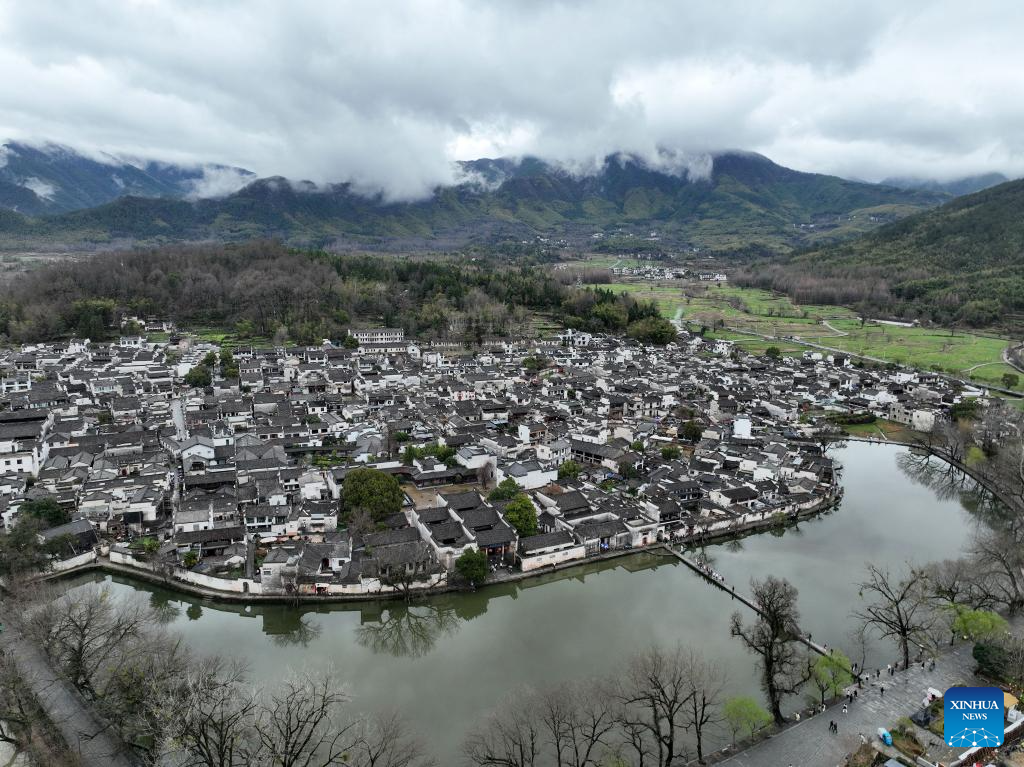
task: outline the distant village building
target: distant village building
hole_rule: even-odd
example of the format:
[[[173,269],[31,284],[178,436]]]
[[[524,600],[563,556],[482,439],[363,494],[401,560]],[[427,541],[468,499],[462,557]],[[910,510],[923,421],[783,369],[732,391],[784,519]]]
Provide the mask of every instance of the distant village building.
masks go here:
[[[361,344],[400,344],[404,342],[404,329],[400,328],[370,328],[368,329],[350,329],[349,334],[353,337]]]

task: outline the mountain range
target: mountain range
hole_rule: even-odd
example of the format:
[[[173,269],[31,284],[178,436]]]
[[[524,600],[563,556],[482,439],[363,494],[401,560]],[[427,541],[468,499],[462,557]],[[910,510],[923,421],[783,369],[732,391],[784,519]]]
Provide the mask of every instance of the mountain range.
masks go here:
[[[105,204],[126,196],[179,199],[204,197],[226,190],[233,191],[256,177],[250,171],[221,165],[180,165],[151,161],[128,160],[105,154],[85,155],[67,147],[51,144],[36,146],[15,142],[0,144],[0,207],[31,216],[58,214]],[[233,188],[224,186],[233,182]]]
[[[360,194],[347,182],[320,186],[276,177],[256,179],[245,170],[221,166],[191,167],[87,157],[64,148],[38,148],[6,143],[0,163],[0,247],[45,243],[87,247],[119,242],[150,243],[278,237],[294,245],[321,246],[346,242],[368,247],[457,247],[464,244],[554,237],[591,248],[625,251],[683,246],[723,252],[751,249],[776,252],[847,238],[950,200],[952,193],[940,188],[909,188],[860,182],[785,168],[758,154],[728,151],[711,156],[700,169],[669,169],[626,154],[611,155],[592,173],[579,173],[535,158],[478,160],[461,164],[463,183],[439,187],[426,199],[392,203],[380,195]]]
[[[950,194],[954,196],[960,196],[980,191],[1006,182],[1010,179],[1001,173],[986,173],[945,181],[908,177],[893,177],[885,179],[880,183],[903,189],[920,190]]]

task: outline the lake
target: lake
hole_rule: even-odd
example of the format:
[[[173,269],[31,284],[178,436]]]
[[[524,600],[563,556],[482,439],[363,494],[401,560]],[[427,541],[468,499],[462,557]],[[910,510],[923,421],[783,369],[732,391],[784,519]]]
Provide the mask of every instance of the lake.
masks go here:
[[[729,634],[729,616],[739,605],[678,562],[652,552],[596,563],[518,583],[485,588],[473,593],[445,595],[408,606],[390,601],[325,606],[233,605],[201,601],[140,582],[107,576],[78,580],[106,580],[117,593],[140,593],[161,610],[194,650],[242,657],[250,661],[253,679],[273,681],[291,668],[332,664],[347,682],[359,708],[397,707],[411,719],[443,764],[455,762],[465,730],[510,690],[522,684],[549,685],[567,679],[614,674],[633,651],[648,645],[684,643],[721,662],[729,671],[731,692],[759,695],[754,661]],[[974,494],[958,492],[970,485],[933,458],[925,465],[902,447],[852,442],[833,451],[843,468],[844,499],[837,509],[799,525],[707,547],[703,551],[730,583],[747,592],[750,580],[771,574],[787,578],[798,587],[802,626],[818,640],[842,647],[855,659],[859,654],[848,638],[855,622],[849,615],[858,603],[858,586],[867,561],[893,568],[957,556],[982,514]],[[868,648],[868,667],[896,659],[895,646],[875,641]]]

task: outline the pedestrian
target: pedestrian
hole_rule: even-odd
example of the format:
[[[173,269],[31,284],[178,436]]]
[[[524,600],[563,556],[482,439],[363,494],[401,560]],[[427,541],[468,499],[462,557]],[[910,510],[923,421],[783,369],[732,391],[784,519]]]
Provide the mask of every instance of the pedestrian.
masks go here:
[[[843,705],[842,712],[844,715],[847,714],[848,708],[848,704],[844,703]]]
[[[891,664],[887,664],[887,674],[890,675],[891,675],[892,671],[892,667]]]
[[[876,669],[876,678],[879,678],[880,676],[880,669]]]
[[[884,698],[884,694],[885,690],[884,686],[881,686],[880,689],[880,696]]]
[[[858,697],[858,691],[856,690],[854,690],[853,695],[854,700],[856,700]]]
[[[795,722],[799,722],[801,718],[800,712],[798,711],[797,711],[794,716]]]
[[[822,702],[820,709],[821,713],[824,713],[826,709],[826,705],[823,703]]]

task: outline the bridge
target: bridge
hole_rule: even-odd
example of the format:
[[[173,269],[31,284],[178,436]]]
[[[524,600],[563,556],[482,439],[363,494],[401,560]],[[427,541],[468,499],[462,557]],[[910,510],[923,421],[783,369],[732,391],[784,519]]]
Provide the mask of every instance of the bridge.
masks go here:
[[[751,609],[757,614],[763,616],[764,612],[758,604],[751,598],[739,591],[732,585],[725,581],[724,577],[684,555],[679,551],[667,545],[663,548],[667,553],[673,556],[710,583],[729,594],[733,598]],[[826,647],[810,640],[806,634],[798,632],[797,640],[819,655],[828,655],[829,651]]]

